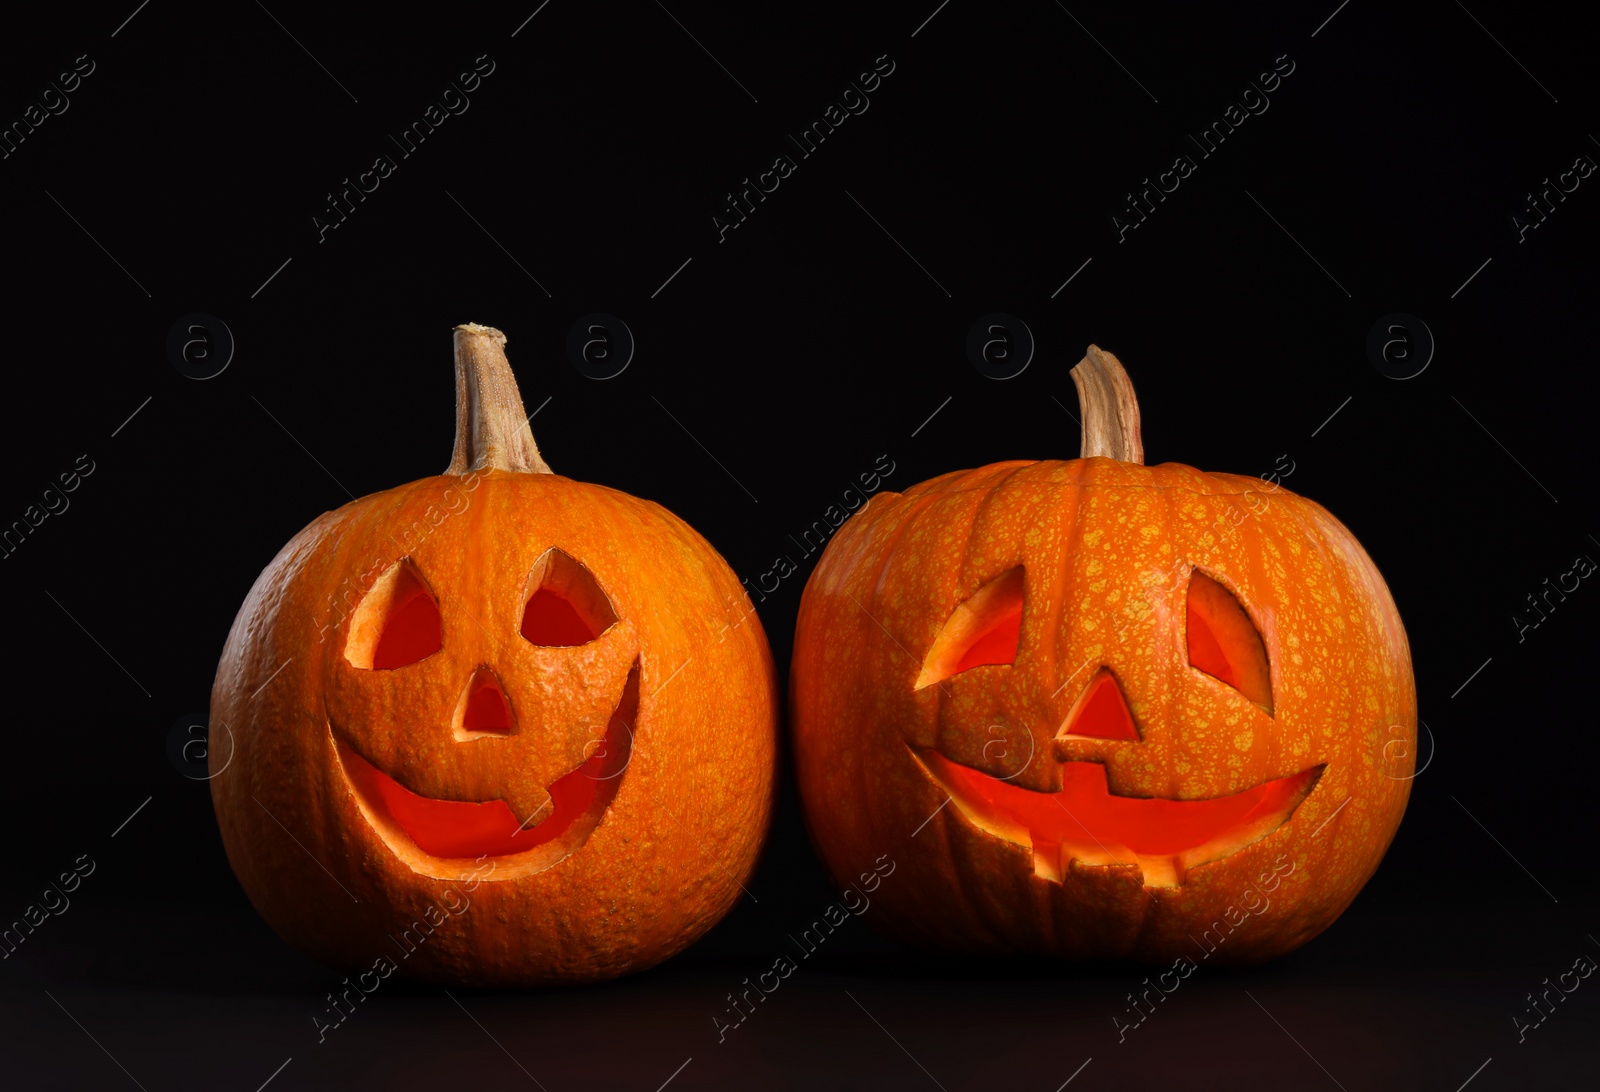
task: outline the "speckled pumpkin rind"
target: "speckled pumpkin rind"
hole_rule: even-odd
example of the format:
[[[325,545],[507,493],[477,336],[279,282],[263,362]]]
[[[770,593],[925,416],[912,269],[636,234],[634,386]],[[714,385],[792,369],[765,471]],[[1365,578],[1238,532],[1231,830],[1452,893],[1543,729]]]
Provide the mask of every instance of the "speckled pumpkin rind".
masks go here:
[[[809,833],[836,880],[847,885],[887,853],[898,868],[872,895],[867,917],[886,932],[914,942],[967,951],[1037,953],[1076,959],[1258,961],[1292,950],[1329,926],[1371,877],[1398,827],[1408,797],[1416,737],[1416,697],[1407,640],[1391,595],[1355,537],[1319,505],[1257,479],[1094,457],[1070,461],[1008,462],[942,476],[898,494],[880,494],[835,534],[804,591],[797,626],[790,695],[798,779]],[[1004,777],[987,727],[999,724],[1033,738],[1032,758],[1010,783],[1041,792],[1060,787],[1060,765],[1051,741],[1099,664],[1115,671],[1143,742],[1074,741],[1070,760],[1103,761],[1113,794],[1189,800],[1224,796],[1325,763],[1316,786],[1282,827],[1226,857],[1191,868],[1181,886],[1145,887],[1138,866],[1071,866],[1059,883],[1035,874],[1030,849],[980,830],[952,806],[911,749],[934,748],[958,763]],[[1196,567],[1232,590],[1260,632],[1270,661],[1274,714],[1189,664],[1185,642],[1186,588]],[[1018,564],[1025,568],[1023,619],[1015,664],[977,667],[914,691],[923,658],[954,608],[986,582]]]

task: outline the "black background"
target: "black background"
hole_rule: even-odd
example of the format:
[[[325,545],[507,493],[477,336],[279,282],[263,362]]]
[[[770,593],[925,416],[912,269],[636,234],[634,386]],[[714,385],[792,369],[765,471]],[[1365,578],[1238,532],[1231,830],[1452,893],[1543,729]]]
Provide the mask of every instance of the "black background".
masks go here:
[[[8,341],[0,524],[17,518],[83,453],[95,470],[0,566],[7,609],[6,922],[82,853],[97,864],[71,901],[0,965],[0,1069],[8,1088],[108,1088],[547,1087],[1011,1088],[1428,1088],[1593,1087],[1599,980],[1588,980],[1519,1044],[1528,993],[1600,948],[1595,879],[1595,592],[1587,581],[1519,643],[1511,612],[1582,553],[1600,559],[1592,450],[1597,177],[1584,183],[1521,243],[1509,217],[1579,155],[1597,156],[1592,40],[1561,5],[1427,2],[1402,15],[1365,4],[1231,4],[1188,8],[1053,2],[854,5],[547,4],[386,9],[181,5],[127,1],[7,14],[0,69],[7,124],[80,54],[96,65],[70,101],[0,164]],[[1304,949],[1250,972],[1202,969],[1121,1044],[1112,1024],[1142,970],[950,960],[908,951],[852,923],[720,1044],[710,1018],[835,897],[805,837],[788,781],[751,896],[695,948],[643,976],[578,991],[446,995],[392,980],[322,1044],[310,1021],[340,977],[285,947],[256,916],[227,869],[205,785],[168,761],[169,727],[204,708],[222,641],[247,588],[279,546],[324,509],[444,468],[454,427],[450,327],[469,320],[503,328],[542,450],[557,471],[657,500],[691,522],[752,582],[881,454],[894,462],[888,489],[1003,458],[1073,458],[1079,447],[1070,369],[1091,340],[1121,356],[1141,393],[1147,458],[1253,475],[1292,459],[1287,485],[1338,514],[1378,562],[1406,619],[1426,734],[1405,822],[1379,873],[1342,919]],[[453,117],[320,244],[311,218],[476,57],[487,54],[496,68]],[[710,219],[861,71],[886,53],[896,67],[850,120],[721,243]],[[1038,341],[1027,371],[1003,383],[979,375],[963,349],[972,322],[993,310],[1020,316]],[[238,344],[229,368],[206,382],[180,376],[164,350],[172,322],[196,310],[222,317]],[[1438,342],[1428,370],[1403,383],[1380,376],[1364,349],[1369,327],[1391,311],[1420,316]],[[594,310],[623,317],[639,346],[623,375],[595,382],[566,360],[567,329]],[[1295,63],[1270,103],[1204,161],[1187,141],[1283,55]],[[1200,167],[1121,243],[1111,221],[1127,192],[1187,152]],[[784,675],[797,602],[814,557],[759,608]]]

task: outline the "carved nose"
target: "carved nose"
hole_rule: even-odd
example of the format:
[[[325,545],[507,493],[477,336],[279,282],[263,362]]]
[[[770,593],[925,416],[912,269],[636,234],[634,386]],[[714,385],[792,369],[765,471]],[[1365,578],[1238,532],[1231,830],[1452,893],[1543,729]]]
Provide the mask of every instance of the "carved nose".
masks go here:
[[[514,724],[509,702],[495,673],[489,667],[480,667],[472,675],[457,707],[454,728],[455,739],[463,742],[490,736],[508,736],[514,731]]]
[[[1065,720],[1062,731],[1057,736],[1057,742],[1073,739],[1097,739],[1138,742],[1140,738],[1119,683],[1109,669],[1102,667],[1098,671]]]

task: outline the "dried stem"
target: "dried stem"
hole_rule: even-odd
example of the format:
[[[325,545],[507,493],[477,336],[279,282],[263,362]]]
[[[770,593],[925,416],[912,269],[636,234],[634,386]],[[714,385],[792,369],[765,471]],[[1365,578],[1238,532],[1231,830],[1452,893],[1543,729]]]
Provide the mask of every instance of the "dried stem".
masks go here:
[[[1085,358],[1070,371],[1077,389],[1082,415],[1082,440],[1080,457],[1105,456],[1119,461],[1140,464],[1144,461],[1138,406],[1130,378],[1116,356],[1091,344],[1087,349]]]
[[[552,474],[537,448],[511,367],[505,354],[506,336],[497,329],[470,323],[455,327],[454,338],[457,398],[457,420],[454,453],[446,474],[463,475],[476,471],[493,470]]]

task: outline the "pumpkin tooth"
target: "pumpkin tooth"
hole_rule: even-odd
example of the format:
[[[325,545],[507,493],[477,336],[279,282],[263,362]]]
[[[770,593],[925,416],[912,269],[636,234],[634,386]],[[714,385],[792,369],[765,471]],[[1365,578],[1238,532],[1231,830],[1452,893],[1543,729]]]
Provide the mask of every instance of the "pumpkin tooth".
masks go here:
[[[1143,875],[1143,884],[1147,887],[1178,887],[1184,883],[1185,877],[1180,858],[1176,856],[1159,855],[1161,856],[1141,856],[1137,859]]]
[[[1063,847],[1056,843],[1033,843],[1035,875],[1054,883],[1060,884],[1065,870],[1068,866],[1068,860],[1063,851]]]

